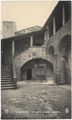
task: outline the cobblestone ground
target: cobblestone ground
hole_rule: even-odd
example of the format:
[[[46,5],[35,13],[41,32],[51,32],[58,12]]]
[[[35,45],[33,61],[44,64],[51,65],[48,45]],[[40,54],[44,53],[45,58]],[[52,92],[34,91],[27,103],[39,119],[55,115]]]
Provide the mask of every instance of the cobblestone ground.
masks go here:
[[[5,119],[14,119],[12,118],[17,119],[21,119],[21,118],[25,119],[29,118],[27,119],[33,119],[35,118],[42,119],[40,118],[45,119],[49,119],[54,118],[52,119],[68,118],[66,119],[71,118],[71,113],[70,109],[71,104],[69,103],[71,103],[71,99],[70,94],[71,94],[70,90],[70,86],[66,87],[64,84],[64,86],[54,85],[46,85],[41,84],[37,85],[28,85],[18,86],[18,89],[14,90],[16,89],[10,90],[3,90],[1,94],[2,96],[1,98],[2,102],[1,100],[2,108],[2,118]]]

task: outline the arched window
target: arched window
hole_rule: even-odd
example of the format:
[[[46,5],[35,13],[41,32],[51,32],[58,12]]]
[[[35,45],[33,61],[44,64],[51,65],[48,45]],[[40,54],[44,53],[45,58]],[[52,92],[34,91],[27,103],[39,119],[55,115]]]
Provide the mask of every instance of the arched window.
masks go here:
[[[50,46],[48,50],[48,52],[50,55],[54,55],[54,47],[52,46]]]

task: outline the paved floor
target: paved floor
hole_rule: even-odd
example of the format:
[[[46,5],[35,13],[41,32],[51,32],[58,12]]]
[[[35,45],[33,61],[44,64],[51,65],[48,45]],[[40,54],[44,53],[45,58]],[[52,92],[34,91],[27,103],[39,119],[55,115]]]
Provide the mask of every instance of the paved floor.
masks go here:
[[[71,112],[71,106],[70,108],[71,104],[71,95],[70,86],[64,86],[66,85],[61,86],[57,85],[39,84],[26,84],[22,85],[18,83],[18,89],[14,90],[15,89],[11,90],[3,90],[2,93],[2,98],[1,96],[2,102],[2,118],[12,119],[19,118],[19,119],[24,118],[24,119],[26,118],[30,119],[29,118],[35,119],[33,118],[40,119],[44,118],[43,119],[47,118],[51,119],[52,117],[54,119],[58,118],[56,119],[64,118],[68,118],[66,119],[70,118]]]

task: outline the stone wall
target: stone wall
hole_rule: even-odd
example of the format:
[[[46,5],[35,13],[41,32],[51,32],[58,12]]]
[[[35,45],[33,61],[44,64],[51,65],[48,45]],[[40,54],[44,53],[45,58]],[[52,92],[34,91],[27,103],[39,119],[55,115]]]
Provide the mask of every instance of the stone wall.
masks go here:
[[[11,64],[12,64],[12,42],[11,41],[7,41],[5,40],[6,41],[1,41],[1,61],[2,65]]]
[[[15,41],[15,57],[19,56],[20,54],[25,52],[30,46],[30,39],[26,39],[24,38],[25,39],[20,39]]]
[[[30,41],[26,40],[29,42],[27,44],[25,39],[24,41],[23,37],[22,39],[18,39],[18,41],[16,38],[15,45],[15,62],[16,68],[17,80],[21,80],[21,69],[23,65],[31,60],[38,58],[40,58],[44,60],[46,60],[52,64],[53,66],[53,72],[48,65],[48,67],[46,67],[46,79],[48,79],[48,78],[53,76],[55,81],[57,81],[55,82],[59,84],[61,83],[63,84],[65,79],[63,75],[66,74],[64,71],[61,64],[62,60],[63,60],[61,54],[60,56],[59,47],[60,42],[63,38],[64,37],[68,35],[70,36],[71,34],[71,21],[69,20],[66,24],[55,33],[55,35],[54,35],[48,40],[47,38],[48,36],[46,32],[45,37],[45,45],[40,47],[35,47],[29,48],[30,44]],[[3,50],[8,52],[6,55],[4,51],[4,55],[3,53],[5,59],[7,60],[7,59],[11,62],[12,57],[11,59],[11,57],[12,53],[11,55],[12,49],[12,44],[10,43],[7,45],[10,47],[6,47],[8,46],[4,43],[4,46],[3,46],[5,50]],[[69,76],[67,76],[69,80],[68,82],[70,83],[71,74],[70,76],[71,70],[71,48],[70,48],[68,56],[68,63],[66,63],[66,61],[63,65],[65,64],[66,65],[68,64],[68,72],[66,71],[68,75]],[[49,47],[52,46],[54,47],[54,52],[52,57],[52,53],[51,56],[49,52]],[[35,67],[32,67],[33,74],[32,75],[32,79],[35,79]],[[24,73],[24,77],[22,78],[27,79],[26,75],[27,73],[25,69]],[[27,47],[28,44],[28,49]],[[26,42],[26,46],[25,44]],[[62,71],[63,70],[63,73]]]
[[[46,60],[46,53],[44,49],[45,48],[37,47],[33,47],[28,49],[27,50],[22,52],[22,53],[17,56],[15,56],[16,70],[18,81],[20,78],[20,70],[23,65],[29,61],[36,58],[41,58],[45,60]]]
[[[63,73],[63,72],[61,68],[61,57],[59,51],[59,44],[63,37],[67,36],[67,35],[71,36],[71,20],[70,20],[66,23],[65,24],[65,25],[55,33],[56,34],[52,36],[47,42],[46,49],[48,50],[50,46],[53,46],[54,48],[54,59],[53,63],[54,71],[54,77],[56,81],[56,83],[60,84],[61,80],[62,77],[60,77],[64,75],[62,75]],[[69,58],[69,65],[71,60],[71,59],[69,56],[68,60]],[[68,78],[69,80],[69,84],[70,82],[70,74]],[[71,67],[70,65],[68,69],[69,69],[68,71],[72,72],[70,70],[70,66]],[[49,52],[48,54],[49,51],[46,51],[48,57]],[[70,57],[70,52],[69,55]],[[71,52],[71,49],[70,50]],[[63,83],[64,85],[64,82]]]
[[[54,35],[50,38],[49,39],[48,41],[47,39],[46,49],[47,49],[51,46],[55,47],[54,48],[55,54],[59,53],[58,52],[58,46],[60,41],[63,37],[67,35],[71,35],[71,20],[70,20],[66,23],[65,24],[65,25],[58,30],[55,34],[56,35]]]
[[[46,41],[44,46],[44,50],[42,52],[41,46],[39,49],[39,47],[37,48],[33,47],[35,48],[30,48],[24,52],[23,52],[17,56],[15,57],[16,67],[17,76],[20,81],[21,78],[20,77],[21,75],[20,70],[23,65],[24,64],[30,60],[34,59],[35,58],[41,58],[46,60],[52,63],[53,67],[53,75],[54,79],[58,85],[59,83],[60,85],[61,79],[61,70],[62,72],[61,67],[61,57],[59,51],[59,44],[61,40],[64,36],[72,34],[71,33],[71,21],[69,20],[61,29],[56,32],[56,34],[52,36],[49,40],[47,39],[48,35],[47,36],[45,35],[47,41]],[[52,46],[54,47],[54,54],[53,56],[49,54],[49,47]],[[70,66],[70,60],[71,62],[70,53],[69,55],[69,59],[70,57],[69,62],[69,68]],[[49,72],[50,72],[51,75],[50,69],[49,71],[49,68],[47,70],[47,73],[48,71],[47,76]],[[25,76],[24,76],[25,78],[23,79],[26,79],[26,71],[24,72]],[[49,77],[49,76],[47,77],[46,75],[46,79],[50,78]],[[35,79],[34,77],[32,78]],[[34,72],[34,68],[33,71]],[[34,75],[34,73],[32,74]],[[70,68],[69,69],[70,71]]]
[[[15,22],[5,21],[3,21],[2,24],[2,38],[8,38],[14,36],[15,36],[16,29],[16,25]]]

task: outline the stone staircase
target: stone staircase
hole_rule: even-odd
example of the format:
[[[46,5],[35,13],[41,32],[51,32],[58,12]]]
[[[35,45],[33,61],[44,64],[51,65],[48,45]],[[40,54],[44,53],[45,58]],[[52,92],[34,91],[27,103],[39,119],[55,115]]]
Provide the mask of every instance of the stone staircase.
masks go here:
[[[12,72],[11,65],[6,65],[4,68],[2,65],[1,70],[1,88],[2,90],[7,89],[13,89],[14,87],[14,85],[12,79]]]

